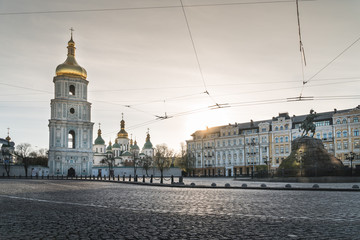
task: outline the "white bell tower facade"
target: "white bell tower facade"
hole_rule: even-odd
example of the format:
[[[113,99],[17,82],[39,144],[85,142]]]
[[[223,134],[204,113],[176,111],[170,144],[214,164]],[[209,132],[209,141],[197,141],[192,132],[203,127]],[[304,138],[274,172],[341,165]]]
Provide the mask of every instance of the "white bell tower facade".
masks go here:
[[[72,37],[68,43],[68,52],[66,61],[56,68],[56,75],[53,79],[55,90],[55,95],[51,102],[51,118],[49,121],[49,160],[48,162],[50,175],[78,176],[83,175],[90,175],[92,172],[93,156],[92,145],[93,124],[91,121],[91,104],[87,100],[87,91],[88,83],[86,70],[79,65],[75,59],[75,44]]]

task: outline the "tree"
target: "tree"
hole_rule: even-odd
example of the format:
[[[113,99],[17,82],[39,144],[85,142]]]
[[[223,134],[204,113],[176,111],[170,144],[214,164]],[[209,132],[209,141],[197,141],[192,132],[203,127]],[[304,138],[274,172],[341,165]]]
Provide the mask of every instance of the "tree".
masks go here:
[[[174,156],[174,151],[173,149],[169,149],[167,145],[165,144],[159,144],[161,145],[156,145],[155,152],[154,164],[159,170],[161,174],[161,183],[163,183],[163,171],[171,166],[172,160],[172,159]]]
[[[113,168],[115,164],[115,158],[113,156],[109,155],[108,155],[100,161],[100,163],[105,164],[107,164],[109,169],[109,176],[113,176],[114,175]]]
[[[142,168],[146,171],[146,175],[148,176],[148,171],[150,168],[152,164],[152,157],[146,155],[145,157],[140,160],[140,164]]]
[[[186,144],[182,142],[180,145],[180,152],[178,155],[177,161],[176,165],[182,169],[188,176],[194,168],[195,162],[195,157],[193,157],[191,153],[187,151],[187,149]]]
[[[27,143],[20,143],[22,144],[18,144],[16,147],[15,155],[19,158],[24,167],[26,178],[28,175],[28,167],[30,164],[30,157],[34,158],[33,153],[31,153],[31,144]]]

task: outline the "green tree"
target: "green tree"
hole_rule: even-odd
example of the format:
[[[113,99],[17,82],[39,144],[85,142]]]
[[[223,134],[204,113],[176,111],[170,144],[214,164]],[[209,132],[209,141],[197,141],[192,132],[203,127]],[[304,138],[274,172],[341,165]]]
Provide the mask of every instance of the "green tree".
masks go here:
[[[100,161],[100,163],[105,164],[107,164],[109,169],[109,176],[112,177],[114,176],[114,173],[113,168],[115,164],[115,158],[113,156],[109,155],[108,155]]]

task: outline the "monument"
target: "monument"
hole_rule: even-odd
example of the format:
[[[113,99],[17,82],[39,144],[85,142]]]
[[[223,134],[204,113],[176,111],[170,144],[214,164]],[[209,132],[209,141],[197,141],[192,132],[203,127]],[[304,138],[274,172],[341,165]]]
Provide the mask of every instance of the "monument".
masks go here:
[[[312,137],[315,132],[316,126],[313,122],[316,117],[316,113],[312,109],[300,127],[303,131],[302,136],[292,141],[291,150],[290,154],[280,165],[278,171],[278,175],[287,176],[301,176],[305,177],[332,176],[340,174],[344,167],[341,161],[327,152],[321,140]],[[311,137],[307,136],[309,132],[313,133]]]

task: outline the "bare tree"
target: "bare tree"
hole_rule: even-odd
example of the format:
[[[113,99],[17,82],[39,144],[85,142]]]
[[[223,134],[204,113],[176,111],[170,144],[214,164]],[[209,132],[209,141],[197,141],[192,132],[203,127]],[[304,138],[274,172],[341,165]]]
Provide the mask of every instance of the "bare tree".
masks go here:
[[[114,173],[113,168],[115,164],[115,158],[109,155],[107,156],[100,161],[100,163],[105,164],[107,164],[109,169],[109,176],[112,177],[114,176]]]
[[[173,149],[169,149],[167,145],[165,144],[159,144],[161,145],[156,145],[155,152],[154,164],[159,170],[161,174],[161,183],[163,183],[163,174],[164,170],[170,167],[172,162],[172,158],[174,157],[174,151]]]
[[[182,142],[180,145],[180,151],[178,155],[178,160],[176,165],[182,169],[188,176],[194,168],[195,163],[195,159],[190,152],[188,152],[186,144]]]
[[[15,155],[19,158],[20,158],[22,164],[23,164],[25,172],[25,176],[27,177],[28,175],[28,167],[30,164],[31,158],[33,158],[32,154],[33,156],[34,154],[30,151],[32,151],[31,146],[31,144],[27,143],[20,143],[22,144],[18,144],[16,147]]]
[[[152,165],[152,157],[146,155],[145,157],[140,160],[140,163],[141,167],[145,170],[147,177],[148,175],[148,171]]]

